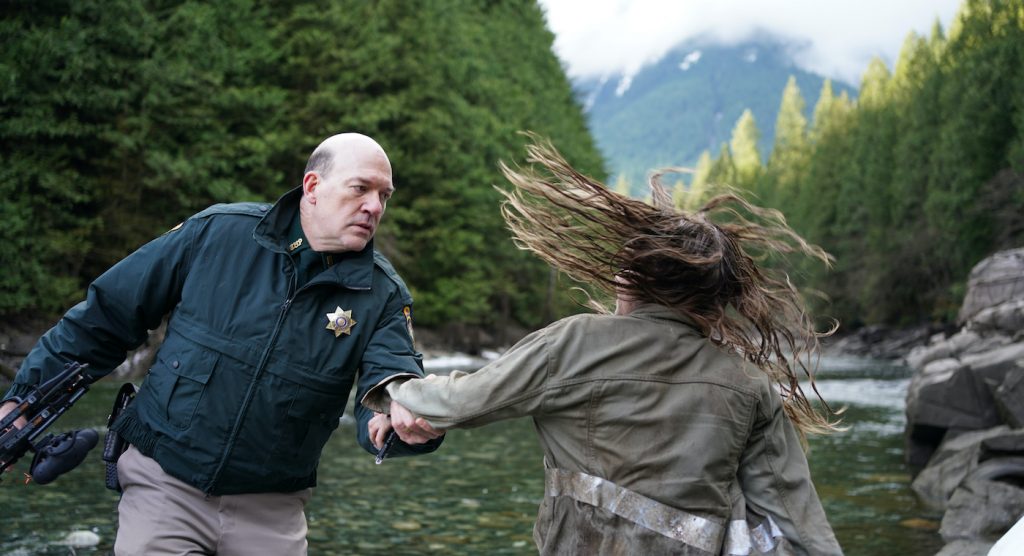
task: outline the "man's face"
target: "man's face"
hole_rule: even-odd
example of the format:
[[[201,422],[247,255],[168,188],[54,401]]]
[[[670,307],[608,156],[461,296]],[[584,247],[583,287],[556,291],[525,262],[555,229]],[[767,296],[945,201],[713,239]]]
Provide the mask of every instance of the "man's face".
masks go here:
[[[339,155],[325,177],[313,171],[306,174],[303,181],[305,196],[313,201],[308,220],[303,222],[304,230],[314,250],[322,252],[360,251],[365,247],[376,231],[388,201],[394,191],[390,164],[383,152],[372,150],[368,152],[356,152]]]

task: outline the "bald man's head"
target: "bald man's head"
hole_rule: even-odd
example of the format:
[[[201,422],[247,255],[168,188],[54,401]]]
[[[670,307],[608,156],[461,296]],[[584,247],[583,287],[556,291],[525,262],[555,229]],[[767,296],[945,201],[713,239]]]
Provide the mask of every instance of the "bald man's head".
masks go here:
[[[320,143],[308,159],[304,173],[316,172],[323,176],[327,176],[333,167],[337,154],[349,149],[359,150],[357,149],[377,150],[386,158],[386,154],[381,146],[373,139],[365,135],[357,133],[342,133],[329,137]]]
[[[329,137],[316,148],[310,158],[303,179],[303,197],[300,206],[300,216],[303,229],[313,249],[320,252],[361,251],[373,236],[389,199],[394,191],[390,162],[382,147],[373,139],[357,133],[345,133]]]

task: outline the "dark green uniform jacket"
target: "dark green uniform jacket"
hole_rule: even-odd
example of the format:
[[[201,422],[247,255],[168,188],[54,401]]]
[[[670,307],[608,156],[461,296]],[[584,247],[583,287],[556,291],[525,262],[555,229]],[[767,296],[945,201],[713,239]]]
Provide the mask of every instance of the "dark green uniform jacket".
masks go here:
[[[26,393],[28,387],[56,374],[70,359],[89,363],[94,374],[107,374],[171,312],[166,337],[135,401],[112,427],[172,475],[212,495],[293,491],[315,485],[320,451],[338,424],[353,385],[358,382],[358,396],[396,376],[422,375],[421,355],[414,350],[411,335],[411,294],[385,258],[374,251],[371,242],[362,252],[337,255],[333,264],[302,285],[296,278],[295,238],[289,237],[302,189],[294,189],[275,204],[244,203],[213,206],[139,249],[103,274],[89,287],[87,300],[73,307],[55,327],[46,333],[25,360],[7,397]],[[357,408],[359,444],[372,452],[365,426],[371,412]],[[342,334],[328,328],[331,314],[349,311],[354,325],[338,320]],[[420,447],[399,446],[395,455],[436,450],[439,441]]]

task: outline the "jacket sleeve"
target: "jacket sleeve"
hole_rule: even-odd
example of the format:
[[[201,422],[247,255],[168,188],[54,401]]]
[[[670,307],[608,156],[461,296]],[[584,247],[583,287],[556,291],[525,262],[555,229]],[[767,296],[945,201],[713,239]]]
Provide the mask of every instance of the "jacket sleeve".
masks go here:
[[[411,313],[407,314],[407,310],[411,310],[411,299],[405,298],[399,290],[387,303],[384,310],[384,317],[373,334],[364,352],[360,369],[356,400],[361,400],[374,388],[383,389],[385,385],[398,378],[419,378],[423,376],[421,354],[415,350],[410,330]],[[368,423],[373,416],[373,411],[357,403],[355,409],[357,442],[368,452],[377,454],[369,438]],[[414,446],[398,440],[389,452],[389,457],[424,454],[435,451],[443,441],[443,437]]]
[[[382,316],[361,357],[359,382],[360,398],[374,386],[384,384],[400,375],[409,378],[423,377],[422,355],[414,348],[409,326],[409,319],[404,310],[411,305],[411,301],[396,290],[388,299],[382,311]]]
[[[842,555],[841,550],[827,519],[811,479],[809,468],[798,434],[784,411],[780,396],[769,386],[763,395],[758,410],[758,416],[739,465],[738,478],[747,502],[756,512],[771,517],[798,554],[825,555]]]
[[[27,394],[32,387],[56,375],[71,361],[88,364],[90,374],[96,378],[106,375],[123,361],[128,351],[137,347],[147,338],[148,330],[157,328],[161,320],[178,302],[184,281],[189,269],[193,241],[201,222],[191,219],[179,227],[151,241],[106,271],[89,286],[86,299],[70,309],[57,324],[43,335],[24,360],[5,399]]]
[[[444,440],[444,435],[422,444],[408,444],[396,437],[394,444],[387,453],[388,458],[418,455],[430,453],[438,449]],[[357,441],[363,449],[372,454],[376,455],[377,451],[373,446],[369,437],[368,424],[375,413],[358,402],[355,406],[355,415],[357,423]]]
[[[446,376],[435,376],[421,380],[396,381],[386,385],[387,395],[380,393],[374,398],[363,402],[386,408],[392,398],[437,428],[474,427],[504,419],[536,414],[542,410],[548,370],[548,355],[544,329],[526,337],[498,359],[473,373],[454,372]]]

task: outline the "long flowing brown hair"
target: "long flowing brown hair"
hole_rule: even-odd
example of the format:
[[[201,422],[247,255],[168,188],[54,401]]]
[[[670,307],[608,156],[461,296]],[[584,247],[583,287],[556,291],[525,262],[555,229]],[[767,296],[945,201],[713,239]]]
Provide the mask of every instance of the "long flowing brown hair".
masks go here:
[[[501,170],[515,188],[501,191],[506,198],[501,210],[518,246],[532,252],[569,277],[613,296],[620,292],[636,300],[666,306],[692,319],[709,341],[737,353],[769,375],[778,384],[787,414],[801,432],[830,432],[838,427],[826,414],[835,415],[818,393],[813,379],[818,360],[819,338],[833,333],[836,327],[817,333],[801,295],[778,265],[765,265],[768,258],[785,260],[787,254],[807,255],[830,266],[832,257],[819,247],[810,244],[788,227],[780,212],[755,206],[733,191],[714,196],[692,214],[673,207],[670,196],[659,182],[659,173],[651,177],[652,204],[631,199],[574,170],[551,144],[531,135],[533,142],[527,146],[527,160],[533,167],[513,168],[501,163]],[[802,373],[825,409],[819,412],[806,398],[798,378]]]

